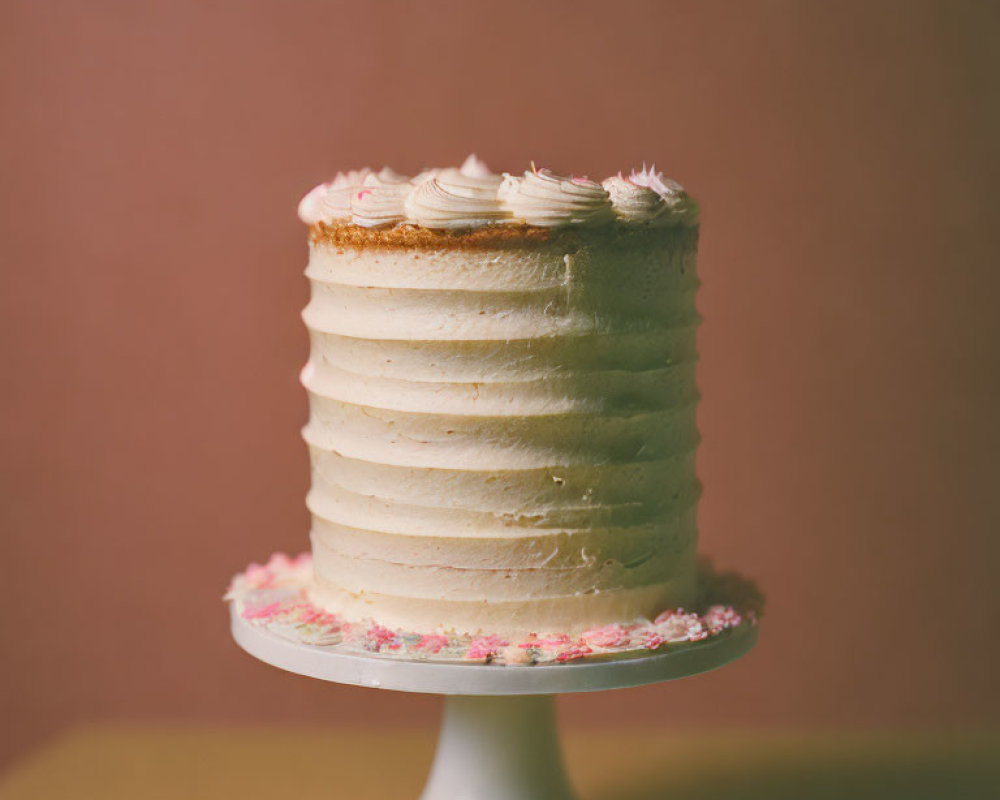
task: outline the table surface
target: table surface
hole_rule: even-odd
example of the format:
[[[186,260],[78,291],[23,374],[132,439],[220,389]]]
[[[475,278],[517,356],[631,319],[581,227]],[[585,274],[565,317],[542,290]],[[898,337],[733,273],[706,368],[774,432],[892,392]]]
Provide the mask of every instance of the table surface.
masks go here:
[[[1000,733],[817,734],[762,732],[684,733],[630,729],[565,731],[564,742],[568,769],[581,800],[681,800],[734,798],[780,800],[803,797],[864,799],[1000,798]],[[11,767],[0,779],[0,797],[4,800],[51,800],[55,798],[173,800],[250,800],[350,798],[354,800],[416,799],[427,775],[435,743],[435,731],[330,730],[326,731],[96,727],[71,731]]]

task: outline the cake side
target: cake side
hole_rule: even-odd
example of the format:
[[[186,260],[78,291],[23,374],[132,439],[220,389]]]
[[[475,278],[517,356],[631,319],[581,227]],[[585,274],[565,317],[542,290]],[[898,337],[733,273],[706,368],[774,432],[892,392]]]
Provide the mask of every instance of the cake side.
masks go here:
[[[403,224],[369,230],[354,223],[313,223],[307,272],[313,295],[303,314],[311,338],[311,356],[301,376],[310,396],[310,420],[304,431],[313,464],[310,496],[315,576],[314,602],[351,617],[414,630],[490,630],[508,633],[575,631],[656,614],[665,607],[690,605],[694,595],[697,499],[694,365],[697,227],[606,222],[567,229],[511,224],[439,231]]]

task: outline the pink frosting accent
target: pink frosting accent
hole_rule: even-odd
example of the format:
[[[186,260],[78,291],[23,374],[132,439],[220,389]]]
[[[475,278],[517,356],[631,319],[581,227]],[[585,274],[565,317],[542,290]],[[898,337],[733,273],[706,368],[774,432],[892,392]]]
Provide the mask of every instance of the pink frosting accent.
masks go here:
[[[376,623],[371,625],[366,632],[366,648],[378,652],[384,647],[394,650],[401,646],[397,633]]]
[[[303,624],[311,624],[338,630],[341,628],[338,617],[332,613],[326,612],[310,604],[303,604],[300,608],[297,621]]]
[[[703,617],[704,623],[711,633],[717,633],[726,629],[739,626],[743,620],[742,616],[731,606],[716,605],[709,608]]]
[[[264,606],[254,607],[247,607],[243,612],[244,619],[264,619],[262,620],[272,619],[285,610],[281,602],[277,601]]]
[[[591,654],[593,650],[582,638],[580,640],[568,648],[560,652],[555,659],[559,662],[565,662],[579,659]]]
[[[495,635],[491,635],[486,637],[480,637],[472,640],[466,653],[466,658],[472,660],[492,659],[500,649],[509,645],[509,642]]]
[[[416,646],[416,649],[436,654],[448,645],[448,638],[444,636],[436,634],[422,635]]]
[[[423,634],[391,629],[370,620],[356,625],[308,601],[308,587],[312,580],[311,555],[305,552],[293,559],[279,552],[264,565],[253,564],[234,578],[226,598],[236,603],[237,613],[258,625],[279,627],[284,635],[298,635],[305,644],[338,644],[371,652],[391,652],[403,657],[433,656],[446,659],[509,663],[567,662],[602,653],[615,654],[630,651],[655,650],[666,645],[698,642],[742,625],[757,625],[757,609],[763,601],[756,587],[734,574],[707,573],[713,598],[740,598],[748,605],[741,611],[725,603],[712,604],[701,614],[678,609],[665,610],[651,622],[642,620],[593,628],[575,639],[562,632],[540,636],[533,634],[514,644],[498,635],[459,635]]]
[[[608,648],[612,648],[626,646],[630,640],[630,634],[623,625],[614,624],[599,628],[591,629],[585,632],[582,637],[589,645]]]
[[[563,646],[571,641],[570,637],[565,634],[554,634],[544,638],[540,638],[533,634],[526,641],[517,645],[522,648],[553,649]]]

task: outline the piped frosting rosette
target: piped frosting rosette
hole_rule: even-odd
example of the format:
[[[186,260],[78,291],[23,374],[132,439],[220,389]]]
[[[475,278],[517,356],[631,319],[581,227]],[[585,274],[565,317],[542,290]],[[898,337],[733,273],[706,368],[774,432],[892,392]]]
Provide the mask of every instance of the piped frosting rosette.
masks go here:
[[[617,218],[627,222],[642,222],[657,223],[675,226],[692,226],[698,223],[698,206],[678,182],[663,178],[662,173],[656,171],[655,165],[647,169],[644,164],[642,170],[633,172],[626,178],[621,173],[604,181],[603,187],[607,192]]]
[[[586,178],[561,177],[545,169],[533,170],[524,173],[523,177],[505,176],[498,193],[499,200],[515,220],[541,227],[557,227],[569,224],[588,224],[597,225],[607,223],[615,219],[608,193],[603,186]]]
[[[405,202],[407,220],[424,227],[441,229],[477,227],[498,222],[510,217],[498,202],[498,190],[502,181],[500,176],[492,174],[485,165],[474,156],[470,156],[460,169],[451,168],[431,171],[414,185]]]
[[[312,189],[299,203],[299,216],[306,224],[353,224],[367,229],[404,224],[439,230],[470,229],[499,224],[523,224],[545,228],[604,225],[615,222],[638,225],[693,226],[698,223],[698,206],[682,187],[652,167],[619,174],[599,183],[584,177],[560,176],[546,169],[533,168],[520,175],[494,173],[473,154],[458,168],[428,169],[413,178],[399,174],[386,167],[376,173],[366,168],[337,174],[335,178]]]

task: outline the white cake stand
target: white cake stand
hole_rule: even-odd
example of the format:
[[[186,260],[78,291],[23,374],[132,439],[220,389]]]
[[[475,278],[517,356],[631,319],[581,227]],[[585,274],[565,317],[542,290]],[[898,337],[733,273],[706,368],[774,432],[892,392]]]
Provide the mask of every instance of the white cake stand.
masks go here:
[[[625,688],[686,677],[724,666],[748,652],[757,640],[757,626],[742,625],[710,639],[650,654],[606,660],[583,660],[570,663],[508,666],[408,660],[292,641],[243,619],[231,605],[231,631],[236,642],[252,656],[287,671],[322,680],[390,690],[446,695],[444,714],[432,769],[420,800],[569,800],[573,797],[562,762],[554,713],[553,694]]]

